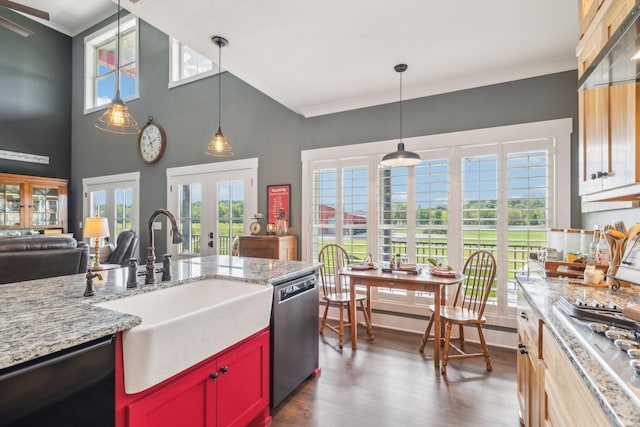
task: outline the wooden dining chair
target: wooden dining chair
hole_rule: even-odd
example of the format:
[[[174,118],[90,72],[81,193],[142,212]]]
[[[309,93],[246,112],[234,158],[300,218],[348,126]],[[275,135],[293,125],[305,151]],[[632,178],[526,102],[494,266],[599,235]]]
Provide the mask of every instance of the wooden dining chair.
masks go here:
[[[458,286],[452,306],[441,306],[441,320],[445,326],[444,346],[441,373],[446,374],[447,363],[449,359],[477,357],[484,357],[488,371],[492,370],[489,353],[482,330],[482,326],[486,321],[483,313],[494,281],[496,270],[496,262],[494,256],[489,251],[482,250],[472,253],[465,262],[463,273],[466,277]],[[464,332],[462,328],[466,325],[476,325],[482,349],[481,353],[464,353]],[[426,344],[429,339],[433,321],[434,306],[430,306],[431,316],[418,351],[423,352]],[[454,324],[459,326],[459,347],[451,343],[451,329]],[[459,354],[449,355],[450,346],[454,348]]]
[[[323,246],[319,254],[319,260],[323,265],[319,272],[325,306],[318,334],[322,335],[325,326],[338,334],[339,340],[339,348],[343,347],[344,328],[351,327],[357,327],[357,321],[355,326],[352,326],[349,321],[350,317],[350,290],[349,279],[339,275],[340,269],[349,265],[349,257],[346,251],[340,245],[334,244],[328,244]],[[356,294],[356,302],[360,304],[364,317],[364,323],[360,323],[367,328],[371,340],[374,338],[370,319],[365,306],[366,295]],[[339,319],[337,324],[331,324],[327,322],[328,311],[331,304],[337,305],[339,309]],[[347,313],[347,320],[344,319],[344,314],[345,308]]]

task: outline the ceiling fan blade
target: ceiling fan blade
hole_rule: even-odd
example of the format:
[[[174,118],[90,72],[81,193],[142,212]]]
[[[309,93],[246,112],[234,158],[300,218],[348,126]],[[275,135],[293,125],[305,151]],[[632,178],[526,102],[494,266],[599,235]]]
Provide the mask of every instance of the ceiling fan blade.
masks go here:
[[[0,17],[0,26],[4,27],[24,37],[28,37],[34,33],[32,31],[17,24],[16,24],[9,20],[1,16]]]
[[[2,6],[24,13],[46,20],[49,20],[49,13],[44,11],[27,6],[7,0],[0,0],[0,6]]]

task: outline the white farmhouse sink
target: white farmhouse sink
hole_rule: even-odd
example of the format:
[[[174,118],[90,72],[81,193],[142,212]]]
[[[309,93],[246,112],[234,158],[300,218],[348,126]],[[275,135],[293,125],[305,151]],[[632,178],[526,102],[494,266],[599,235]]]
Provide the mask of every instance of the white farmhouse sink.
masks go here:
[[[131,394],[142,391],[188,368],[268,326],[270,321],[273,287],[269,285],[260,285],[220,279],[210,279],[95,304],[99,307],[136,315],[142,318],[141,324],[123,333],[123,349],[125,392]]]

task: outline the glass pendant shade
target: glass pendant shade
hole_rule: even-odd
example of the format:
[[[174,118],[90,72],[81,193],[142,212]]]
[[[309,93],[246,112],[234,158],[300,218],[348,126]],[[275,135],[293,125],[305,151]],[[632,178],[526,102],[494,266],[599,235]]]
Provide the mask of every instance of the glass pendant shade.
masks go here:
[[[222,132],[220,126],[217,132],[209,143],[205,154],[220,157],[229,157],[233,155],[231,148],[228,143]]]
[[[128,108],[120,96],[120,87],[119,80],[120,72],[119,68],[120,64],[120,0],[118,0],[117,26],[116,41],[116,57],[115,82],[116,94],[107,110],[100,116],[95,126],[99,129],[112,133],[125,134],[136,134],[140,132],[138,124],[128,112]]]
[[[422,161],[419,155],[413,152],[405,151],[404,143],[400,142],[397,151],[388,154],[384,156],[380,164],[384,166],[414,166],[418,164]]]
[[[211,141],[209,143],[205,153],[208,155],[216,157],[228,157],[233,156],[232,150],[221,130],[221,106],[222,102],[221,100],[222,96],[221,87],[221,52],[222,48],[228,45],[228,41],[224,37],[218,36],[213,36],[211,41],[219,47],[218,70],[218,121],[219,125],[218,130]]]
[[[122,100],[118,91],[111,104],[105,112],[99,117],[98,121],[95,125],[97,128],[108,132],[122,134],[137,134],[140,130],[137,126],[139,125],[128,112],[128,108]]]

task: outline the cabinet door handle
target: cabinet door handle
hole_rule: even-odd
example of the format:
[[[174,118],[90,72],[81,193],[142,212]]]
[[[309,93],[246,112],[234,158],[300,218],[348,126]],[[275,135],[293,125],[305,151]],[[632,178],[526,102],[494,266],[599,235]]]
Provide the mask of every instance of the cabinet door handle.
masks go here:
[[[519,343],[518,346],[519,349],[525,348],[526,347],[525,344],[521,343]]]
[[[218,372],[217,372],[213,371],[215,372],[210,373],[209,377],[211,378],[209,379],[216,380],[218,376]]]
[[[220,372],[224,374],[228,372],[228,367],[226,366],[224,366],[220,368]]]
[[[528,314],[527,316],[526,312],[522,311],[520,314],[520,317],[523,319],[528,320]]]
[[[528,354],[528,352],[526,348],[526,346],[524,346],[519,349],[520,353],[524,355]]]

